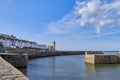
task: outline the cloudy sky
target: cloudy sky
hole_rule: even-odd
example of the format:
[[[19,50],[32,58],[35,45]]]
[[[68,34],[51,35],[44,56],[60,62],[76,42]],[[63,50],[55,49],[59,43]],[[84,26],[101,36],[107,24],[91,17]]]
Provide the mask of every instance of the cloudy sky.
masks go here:
[[[35,41],[41,44],[48,44],[46,45],[52,44],[53,40],[56,40],[58,50],[120,50],[120,0],[0,0],[0,33],[14,35],[18,37],[19,39],[20,37],[23,39]]]

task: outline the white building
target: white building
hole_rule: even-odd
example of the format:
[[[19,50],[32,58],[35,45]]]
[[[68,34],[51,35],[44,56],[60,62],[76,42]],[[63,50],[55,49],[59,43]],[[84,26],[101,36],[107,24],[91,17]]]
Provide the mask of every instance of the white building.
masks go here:
[[[24,47],[33,48],[38,48],[43,49],[47,49],[49,48],[45,45],[42,45],[35,42],[25,40],[21,40],[12,35],[0,34],[0,45],[1,43],[3,47],[17,48],[26,48]]]

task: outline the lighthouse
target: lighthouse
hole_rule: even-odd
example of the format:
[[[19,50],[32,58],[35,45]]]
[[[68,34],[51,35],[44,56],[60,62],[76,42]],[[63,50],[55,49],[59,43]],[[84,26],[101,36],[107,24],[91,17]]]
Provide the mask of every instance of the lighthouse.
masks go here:
[[[56,43],[54,39],[53,44],[53,50],[56,50]]]

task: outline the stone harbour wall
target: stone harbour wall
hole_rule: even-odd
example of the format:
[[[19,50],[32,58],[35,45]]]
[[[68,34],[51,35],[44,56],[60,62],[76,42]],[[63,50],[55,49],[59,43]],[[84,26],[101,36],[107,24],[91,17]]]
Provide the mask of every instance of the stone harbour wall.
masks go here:
[[[14,67],[9,63],[6,61],[0,56],[0,80],[29,80],[26,76]]]
[[[86,52],[85,55],[85,61],[86,63],[97,64],[120,64],[120,59],[119,55],[114,55],[104,54],[100,52]],[[92,53],[92,54],[91,55],[91,53]]]
[[[22,54],[26,53],[28,55],[28,59],[31,59],[43,57],[57,56],[70,55],[81,55],[85,54],[85,51],[59,51],[55,50],[57,51],[47,50],[36,49],[28,48],[17,48],[19,49],[13,48],[8,48],[10,49],[5,49],[4,53],[17,54]]]
[[[15,67],[18,68],[26,68],[28,63],[28,55],[26,54],[15,54],[9,53],[11,54],[7,53],[3,53],[2,55],[1,53],[1,57],[4,58],[4,59]]]
[[[95,64],[102,64],[100,63],[107,64],[115,64],[120,63],[118,61],[119,59],[117,55],[94,55],[95,57]]]
[[[85,52],[85,61],[86,63],[90,63],[94,64],[96,62],[94,61],[95,57],[94,59],[95,56],[91,54],[87,54],[87,52]]]

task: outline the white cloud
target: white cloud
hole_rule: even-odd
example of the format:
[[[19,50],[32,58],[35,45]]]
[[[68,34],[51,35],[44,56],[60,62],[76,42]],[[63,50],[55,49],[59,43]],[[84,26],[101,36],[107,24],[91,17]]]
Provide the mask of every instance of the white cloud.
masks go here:
[[[107,27],[107,28],[112,27],[114,27],[119,24],[120,12],[119,7],[120,7],[119,3],[120,5],[120,0],[114,0],[111,2],[110,3],[104,2],[100,0],[91,0],[87,1],[84,1],[84,4],[80,2],[77,2],[76,6],[76,10],[75,11],[76,15],[79,15],[80,16],[79,20],[80,18],[79,22],[80,20],[80,26],[91,25],[96,28],[96,29],[99,34],[102,30],[103,29]]]
[[[85,26],[94,27],[96,29],[96,33],[100,33],[105,30],[109,28],[114,28],[112,27],[120,26],[120,8],[119,10],[120,6],[120,0],[113,0],[109,2],[106,1],[108,0],[86,0],[82,1],[76,1],[76,3],[73,9],[70,13],[66,14],[63,18],[56,21],[54,21],[48,24],[47,27],[47,33],[51,34],[79,34],[73,30],[79,27],[79,29],[82,27],[87,27]],[[88,31],[90,30],[85,30]],[[94,35],[96,36],[95,33]],[[71,35],[73,36],[75,35]]]
[[[86,39],[99,38],[105,36],[103,37],[107,36],[111,36],[108,38],[113,38],[120,39],[120,37],[116,36],[112,36],[110,35],[120,34],[120,31],[115,32],[115,31],[111,32],[107,32],[99,34],[95,34],[92,32],[86,32],[77,34],[72,37],[74,39],[80,39],[78,40]],[[81,35],[82,35],[82,36],[81,37]]]
[[[52,34],[68,34],[70,31],[71,33],[74,28],[79,26],[79,22],[76,18],[76,17],[77,16],[72,13],[65,15],[62,19],[52,22],[47,25],[47,32],[51,33]]]

